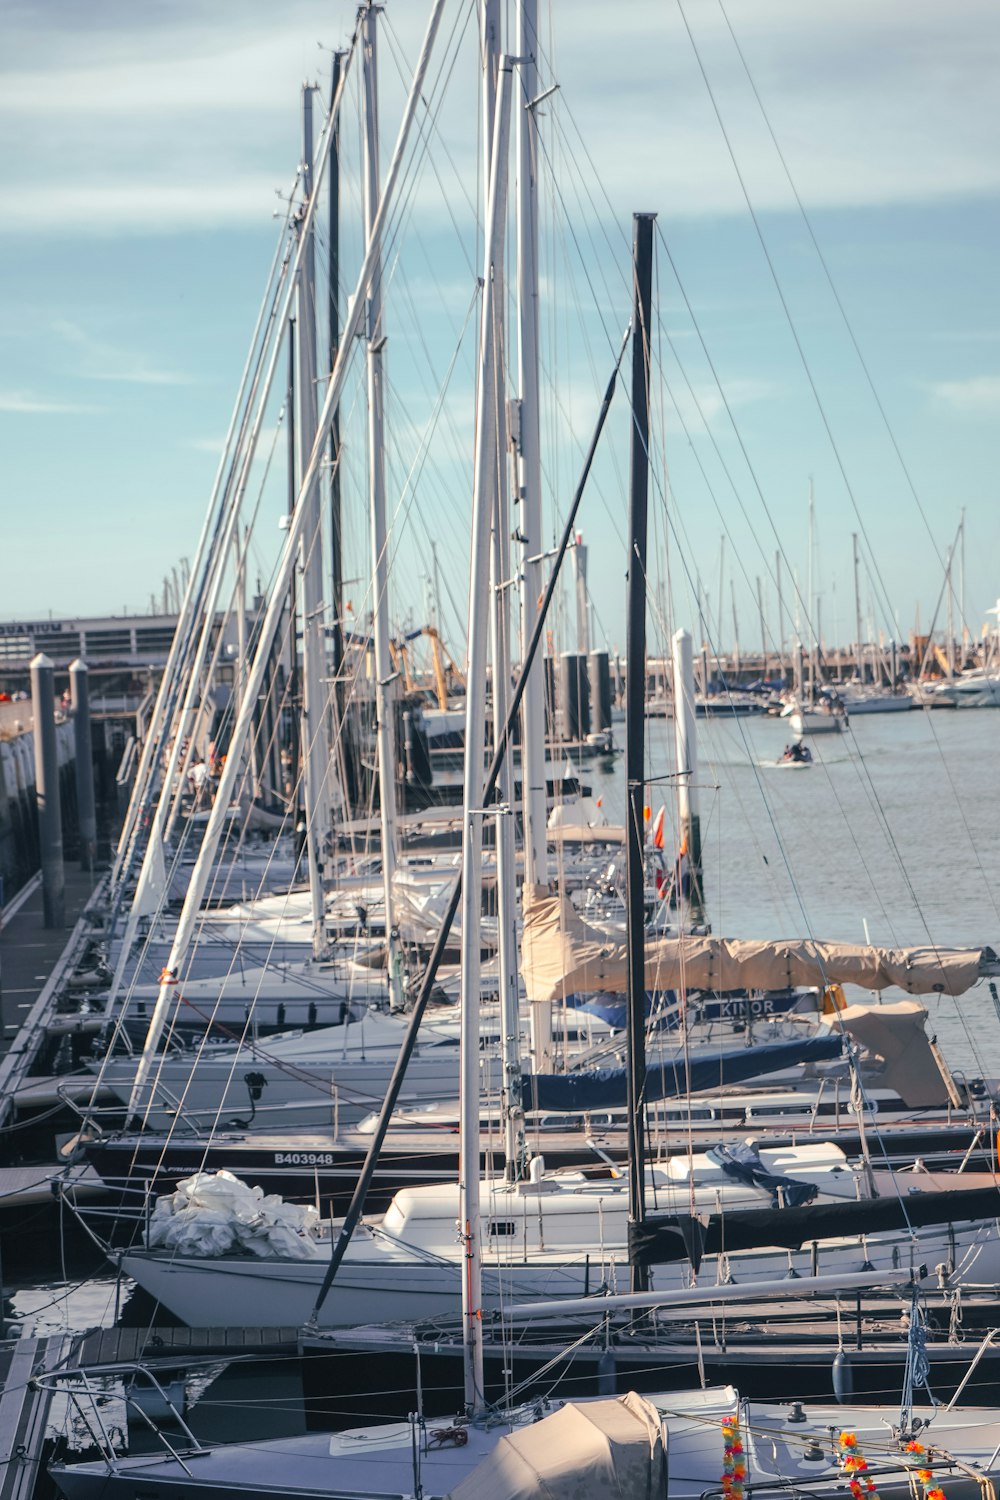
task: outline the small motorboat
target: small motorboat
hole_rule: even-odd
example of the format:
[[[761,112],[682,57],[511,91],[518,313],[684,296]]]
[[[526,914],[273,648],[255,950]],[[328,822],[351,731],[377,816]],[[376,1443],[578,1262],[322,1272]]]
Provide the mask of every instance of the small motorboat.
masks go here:
[[[800,739],[796,739],[786,746],[780,758],[774,761],[765,761],[760,763],[762,767],[768,768],[799,769],[814,765],[814,759],[810,748]]]

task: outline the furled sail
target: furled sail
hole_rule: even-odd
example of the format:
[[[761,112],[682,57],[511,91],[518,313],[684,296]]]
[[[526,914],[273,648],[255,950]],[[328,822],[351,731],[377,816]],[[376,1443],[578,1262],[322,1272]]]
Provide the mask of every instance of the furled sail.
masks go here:
[[[714,991],[850,984],[874,991],[896,986],[911,994],[939,993],[956,996],[971,988],[981,976],[984,962],[994,958],[988,949],[888,948],[799,939],[772,941],[729,940],[717,937],[691,935],[675,939],[650,939],[646,946],[646,987],[650,990],[693,988]],[[625,991],[627,972],[625,943],[613,943],[585,923],[565,895],[551,896],[539,888],[525,888],[523,898],[522,974],[529,997],[537,1001],[554,1000],[566,995]]]

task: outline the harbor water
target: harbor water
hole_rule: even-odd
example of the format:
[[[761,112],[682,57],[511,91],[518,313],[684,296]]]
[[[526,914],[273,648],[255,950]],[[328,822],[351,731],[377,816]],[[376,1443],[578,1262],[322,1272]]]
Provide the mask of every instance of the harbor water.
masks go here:
[[[698,719],[698,783],[708,914],[714,934],[748,938],[804,937],[881,945],[1000,946],[1000,714],[988,709],[854,716],[846,733],[809,738],[815,764],[802,771],[774,767],[791,735],[787,722],[769,717]],[[952,1066],[972,1076],[1000,1076],[1000,1024],[986,983],[963,997],[928,998],[933,1027]],[[672,720],[647,720],[648,806],[666,805],[666,857],[671,858],[671,821],[676,822]],[[586,773],[610,821],[623,821],[625,797],[621,758]]]

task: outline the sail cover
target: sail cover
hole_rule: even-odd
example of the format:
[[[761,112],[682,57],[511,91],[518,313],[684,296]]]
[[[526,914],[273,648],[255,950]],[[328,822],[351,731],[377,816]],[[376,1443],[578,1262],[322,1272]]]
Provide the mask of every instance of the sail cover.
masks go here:
[[[984,950],[922,947],[895,949],[798,939],[774,941],[729,940],[716,937],[691,935],[680,938],[647,941],[645,979],[647,990],[691,988],[714,991],[850,984],[874,991],[896,986],[911,994],[943,993],[954,997],[971,988],[979,978]],[[525,886],[523,898],[522,974],[529,997],[537,1001],[555,1000],[567,995],[625,991],[627,976],[626,944],[612,942],[585,923],[565,895],[549,896],[542,888]]]
[[[569,1403],[535,1423],[502,1436],[491,1453],[451,1491],[446,1500],[579,1500],[580,1496],[614,1496],[618,1500],[644,1500],[666,1494],[666,1455],[661,1421],[655,1407],[633,1391],[621,1398]]]
[[[1000,1212],[1000,1189],[996,1186],[966,1190],[955,1187],[927,1192],[914,1189],[905,1197],[898,1193],[878,1198],[817,1203],[795,1207],[733,1210],[701,1220],[688,1215],[648,1214],[641,1224],[629,1225],[629,1258],[632,1264],[655,1265],[689,1258],[697,1270],[702,1256],[773,1247],[797,1250],[811,1242],[950,1224],[995,1220]]]
[[[700,1051],[689,1059],[680,1051],[647,1067],[645,1097],[649,1102],[700,1093],[811,1062],[828,1061],[840,1056],[843,1049],[840,1035],[828,1034],[816,1037],[805,1037],[790,1042],[761,1044],[705,1054]],[[530,1110],[573,1111],[624,1108],[628,1100],[626,1071],[623,1067],[552,1074],[525,1074],[522,1079],[523,1106]]]

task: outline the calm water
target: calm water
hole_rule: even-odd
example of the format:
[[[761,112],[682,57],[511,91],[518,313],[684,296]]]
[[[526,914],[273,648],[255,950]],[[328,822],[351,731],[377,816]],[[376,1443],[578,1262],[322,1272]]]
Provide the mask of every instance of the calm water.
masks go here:
[[[699,720],[699,787],[707,901],[713,932],[730,936],[768,938],[802,936],[864,942],[866,922],[872,943],[1000,946],[1000,712],[991,709],[854,716],[848,734],[810,738],[816,764],[809,770],[778,770],[765,764],[778,758],[790,735],[787,726],[777,719]],[[939,1038],[952,1064],[969,1072],[1000,1075],[1000,1026],[986,984],[960,999],[931,998],[928,1003]],[[649,778],[668,777],[674,765],[672,720],[647,720]],[[610,816],[622,819],[625,781],[620,758],[613,767],[587,773]],[[669,781],[661,781],[647,796],[653,810],[666,803],[668,830],[676,821]]]
[[[1000,945],[1000,711],[970,710],[854,718],[848,734],[811,739],[816,764],[807,771],[788,771],[771,768],[788,738],[787,726],[770,717],[735,721],[699,720],[700,791],[707,897],[713,932],[730,936],[773,938],[804,935],[863,943],[866,921],[872,942],[881,944]],[[972,1074],[1000,1077],[1000,1025],[985,983],[962,998],[928,998],[932,1024],[952,1066]],[[116,1310],[114,1281],[99,1279],[82,1287],[20,1288],[13,1297],[17,1313],[41,1333],[111,1323]],[[584,772],[613,822],[623,820],[624,764],[618,757],[611,768],[596,763]],[[673,721],[647,722],[649,778],[667,778],[673,769]],[[665,802],[668,848],[676,846],[676,816],[668,780],[660,780],[647,797],[654,811]]]

